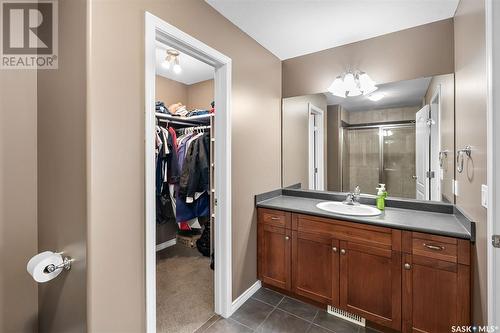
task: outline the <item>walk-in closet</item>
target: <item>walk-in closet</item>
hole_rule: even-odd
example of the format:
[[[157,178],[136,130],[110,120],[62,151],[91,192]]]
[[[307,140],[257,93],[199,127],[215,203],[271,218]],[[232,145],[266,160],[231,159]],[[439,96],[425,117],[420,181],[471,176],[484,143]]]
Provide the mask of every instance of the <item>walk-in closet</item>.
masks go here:
[[[214,68],[192,57],[159,42],[156,49],[155,106],[156,124],[155,133],[156,137],[155,154],[156,172],[155,176],[156,206],[156,312],[157,332],[192,332],[201,326],[214,315],[214,260],[215,256],[213,243],[215,222],[214,206],[215,130],[216,106],[214,100]]]

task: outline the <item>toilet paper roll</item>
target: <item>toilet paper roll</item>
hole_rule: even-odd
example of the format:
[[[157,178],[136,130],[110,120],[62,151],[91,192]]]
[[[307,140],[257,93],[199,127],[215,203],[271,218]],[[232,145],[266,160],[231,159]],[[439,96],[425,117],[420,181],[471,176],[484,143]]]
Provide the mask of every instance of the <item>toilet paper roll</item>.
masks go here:
[[[35,281],[41,283],[49,281],[55,278],[61,273],[62,269],[58,269],[53,272],[49,273],[46,269],[46,267],[52,264],[57,266],[63,263],[63,259],[61,255],[50,251],[46,251],[36,255],[30,259],[27,265],[27,269],[28,273],[32,276]]]

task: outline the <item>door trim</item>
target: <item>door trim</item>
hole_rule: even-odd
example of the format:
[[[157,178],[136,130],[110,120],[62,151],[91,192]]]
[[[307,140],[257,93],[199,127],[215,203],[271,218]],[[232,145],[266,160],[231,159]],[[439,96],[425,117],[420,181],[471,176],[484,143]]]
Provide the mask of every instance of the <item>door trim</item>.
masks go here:
[[[500,17],[500,4],[492,0],[485,0],[485,7],[486,60],[487,86],[487,179],[488,188],[487,231],[487,296],[487,320],[489,325],[497,325],[500,321],[500,288],[496,282],[500,277],[500,250],[493,247],[491,243],[492,234],[500,234],[500,226],[498,221],[500,217],[498,210],[499,204],[499,198],[497,194],[500,189],[500,178],[497,170],[500,166],[500,136],[493,130],[500,125],[500,117],[498,114],[498,107],[500,99],[500,86],[498,83],[498,78],[500,74],[500,42],[498,39],[499,34],[496,32],[499,27],[498,20],[493,20]]]
[[[308,163],[309,189],[320,190],[324,190],[325,185],[324,183],[325,179],[324,174],[325,174],[324,165],[324,139],[325,141],[324,128],[325,123],[324,118],[324,111],[311,103],[308,103],[308,156],[309,154]],[[317,189],[314,185],[314,142],[313,138],[315,126],[317,130],[317,145],[316,150],[319,152],[317,160],[318,178]],[[318,116],[319,122],[316,126],[314,124],[314,119],[313,115]]]
[[[439,84],[433,94],[429,104],[429,118],[435,120],[437,124],[432,124],[429,131],[430,140],[429,155],[429,171],[434,171],[436,177],[432,178],[429,178],[429,185],[430,187],[429,192],[430,196],[429,200],[436,201],[441,201],[442,197],[441,184],[441,168],[439,164],[439,153],[441,150],[441,115],[442,111],[441,104],[441,84]],[[432,104],[437,104],[437,114],[434,118]],[[437,134],[433,129],[437,127]]]
[[[215,211],[218,223],[215,229],[214,251],[217,255],[217,262],[214,273],[214,294],[215,312],[227,318],[232,312],[232,283],[231,206],[231,74],[232,63],[231,59],[150,13],[145,11],[145,189],[145,255],[146,265],[145,270],[146,286],[146,332],[151,333],[156,332],[156,240],[155,175],[154,135],[155,123],[155,54],[157,40],[164,42],[193,57],[210,65],[215,68],[215,99],[217,103],[217,114],[215,118],[216,156],[217,166],[215,173],[215,181],[217,204]]]

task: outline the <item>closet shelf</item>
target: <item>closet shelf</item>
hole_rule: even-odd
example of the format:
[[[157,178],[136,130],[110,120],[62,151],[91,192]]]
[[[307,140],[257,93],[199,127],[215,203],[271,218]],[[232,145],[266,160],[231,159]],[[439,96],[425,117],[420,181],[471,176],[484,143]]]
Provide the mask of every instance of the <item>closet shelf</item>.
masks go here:
[[[183,122],[195,124],[209,124],[210,122],[210,118],[212,114],[201,115],[188,117],[183,117],[168,115],[170,114],[160,113],[156,112],[155,114],[157,118],[164,120],[176,122]]]

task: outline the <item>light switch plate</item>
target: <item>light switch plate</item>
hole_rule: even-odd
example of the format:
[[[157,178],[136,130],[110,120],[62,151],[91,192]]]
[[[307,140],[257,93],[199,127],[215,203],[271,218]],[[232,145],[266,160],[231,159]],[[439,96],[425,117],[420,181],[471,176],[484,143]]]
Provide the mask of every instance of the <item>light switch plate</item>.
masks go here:
[[[481,186],[481,205],[486,208],[488,208],[488,186],[483,184]]]

